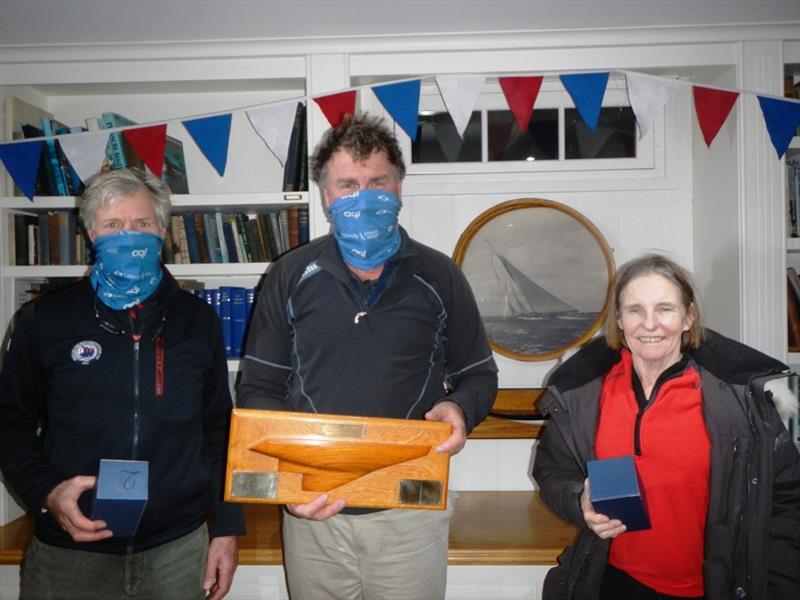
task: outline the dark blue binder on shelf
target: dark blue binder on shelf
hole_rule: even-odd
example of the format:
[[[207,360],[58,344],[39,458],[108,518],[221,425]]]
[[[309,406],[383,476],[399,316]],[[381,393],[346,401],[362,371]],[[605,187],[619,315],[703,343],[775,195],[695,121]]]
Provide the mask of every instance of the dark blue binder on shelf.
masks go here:
[[[230,292],[231,318],[230,316],[231,328],[231,356],[236,358],[241,357],[243,348],[243,343],[247,322],[247,298],[246,289],[242,287],[231,287]]]

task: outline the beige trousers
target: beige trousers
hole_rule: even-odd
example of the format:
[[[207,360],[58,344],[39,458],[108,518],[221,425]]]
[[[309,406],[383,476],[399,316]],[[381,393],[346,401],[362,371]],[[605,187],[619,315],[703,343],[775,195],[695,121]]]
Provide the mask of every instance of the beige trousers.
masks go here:
[[[296,518],[285,512],[283,527],[284,561],[291,600],[444,600],[446,582],[449,524],[457,494],[450,492],[447,511],[399,509],[383,511],[361,515],[337,515],[325,521],[319,522]]]

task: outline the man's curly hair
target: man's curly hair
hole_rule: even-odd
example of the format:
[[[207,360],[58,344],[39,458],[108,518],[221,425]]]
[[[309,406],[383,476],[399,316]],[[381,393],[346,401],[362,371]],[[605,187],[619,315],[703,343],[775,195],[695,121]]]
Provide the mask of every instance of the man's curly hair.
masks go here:
[[[340,125],[327,131],[323,136],[311,158],[311,179],[319,185],[324,185],[327,177],[327,169],[330,159],[337,150],[343,149],[357,162],[366,161],[373,153],[383,151],[396,170],[398,179],[403,179],[405,175],[405,167],[401,151],[394,133],[387,127],[382,118],[364,114],[359,115],[348,115]]]

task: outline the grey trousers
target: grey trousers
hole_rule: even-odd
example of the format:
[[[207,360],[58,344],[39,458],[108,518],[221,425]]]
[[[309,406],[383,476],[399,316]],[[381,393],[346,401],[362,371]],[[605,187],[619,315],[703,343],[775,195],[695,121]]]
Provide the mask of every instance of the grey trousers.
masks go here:
[[[205,524],[185,536],[149,550],[125,555],[107,554],[62,548],[42,543],[34,537],[26,553],[22,573],[20,600],[203,600],[206,595],[202,587],[208,551],[208,532]]]
[[[455,501],[455,493],[451,493],[446,511],[417,510],[389,510],[362,515],[337,515],[325,521],[319,522],[296,518],[285,512],[283,526],[284,560],[290,597],[294,600],[442,600],[445,595],[448,549],[449,524]]]

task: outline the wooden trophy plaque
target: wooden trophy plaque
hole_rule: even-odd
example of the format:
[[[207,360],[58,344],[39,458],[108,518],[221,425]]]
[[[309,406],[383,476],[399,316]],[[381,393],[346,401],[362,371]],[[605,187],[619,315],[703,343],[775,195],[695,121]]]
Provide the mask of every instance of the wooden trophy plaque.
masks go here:
[[[224,500],[238,502],[271,503],[306,503],[327,492],[329,503],[341,498],[345,499],[348,507],[437,509],[446,508],[450,454],[436,452],[436,447],[451,435],[451,425],[447,423],[416,420],[345,416],[249,409],[234,409],[232,415]]]

